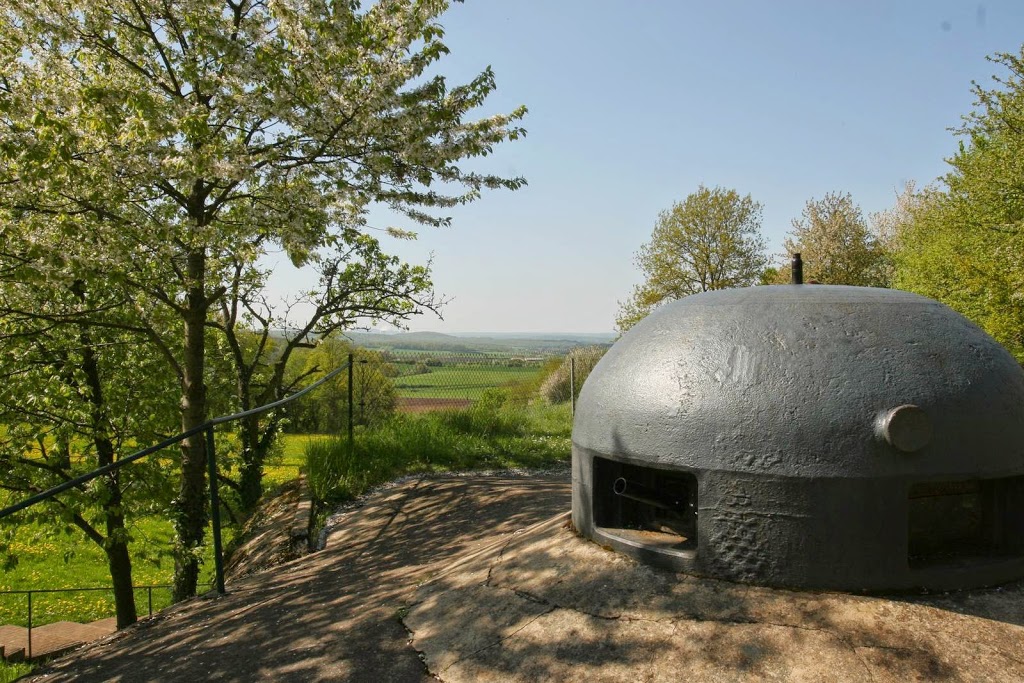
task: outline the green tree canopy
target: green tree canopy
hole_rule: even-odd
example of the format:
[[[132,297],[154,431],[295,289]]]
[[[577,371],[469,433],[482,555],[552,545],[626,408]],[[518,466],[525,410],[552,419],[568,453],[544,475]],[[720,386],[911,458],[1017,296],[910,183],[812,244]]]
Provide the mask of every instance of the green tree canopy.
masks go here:
[[[804,281],[812,280],[826,284],[884,287],[889,285],[886,252],[881,241],[871,231],[860,209],[854,202],[850,194],[829,193],[819,200],[812,199],[807,202],[800,218],[792,220],[793,228],[784,242],[786,254],[801,253],[804,266]],[[778,270],[776,281],[789,283],[789,269],[781,266]]]
[[[15,494],[17,500],[66,482],[90,470],[114,463],[143,444],[161,439],[175,424],[174,382],[151,347],[138,343],[137,335],[123,328],[131,324],[115,298],[97,280],[90,290],[81,280],[62,291],[40,286],[15,266],[0,271],[0,374],[2,381],[0,400],[0,489]],[[36,521],[50,533],[74,527],[105,552],[114,593],[119,628],[137,620],[129,543],[132,523],[142,516],[164,510],[171,499],[170,480],[156,457],[109,474],[4,521],[15,533],[28,518]],[[92,324],[54,324],[55,320],[105,308],[105,316],[93,315]],[[0,251],[10,258],[7,244]]]
[[[944,189],[922,193],[901,238],[897,259],[897,286],[941,300],[973,320],[1024,362],[1024,225],[1024,47],[1019,55],[1001,53],[990,59],[1005,69],[1005,75],[994,77],[996,86],[988,90],[975,82],[976,109],[966,117],[959,133],[963,138],[955,155],[948,160],[950,171],[942,178]]]
[[[347,363],[350,354],[353,358],[352,377],[352,411],[353,425],[371,425],[379,423],[392,415],[397,404],[397,393],[391,377],[395,374],[394,367],[387,362],[382,353],[374,350],[356,348],[347,340],[333,335],[320,340],[304,357],[303,374],[315,380]],[[342,434],[348,427],[348,373],[343,372],[312,395],[289,406],[288,418],[303,432],[326,434]]]
[[[635,263],[644,274],[645,282],[635,286],[629,300],[621,303],[616,325],[621,332],[628,329],[662,303],[704,291],[752,285],[758,282],[767,263],[764,238],[760,235],[762,206],[748,195],[740,196],[735,190],[700,186],[698,190],[659,214],[650,241],[635,254]]]
[[[225,346],[224,357],[232,362],[224,374],[235,378],[234,386],[238,410],[246,410],[278,400],[300,388],[313,372],[290,374],[286,371],[296,350],[315,348],[314,339],[323,339],[338,330],[350,328],[360,321],[385,321],[398,327],[411,317],[426,310],[437,311],[444,302],[433,293],[430,266],[412,266],[382,252],[378,239],[353,230],[329,257],[316,254],[314,267],[319,276],[318,287],[300,297],[282,311],[275,310],[263,295],[263,275],[239,262],[225,296],[220,300],[220,313],[209,324],[223,333],[217,340]],[[237,485],[243,510],[252,510],[262,494],[263,465],[280,427],[281,410],[240,419],[236,424],[241,448]],[[299,304],[304,304],[309,312],[297,330],[289,327],[287,311]]]
[[[476,199],[485,188],[517,189],[526,181],[477,172],[463,167],[466,160],[487,155],[501,142],[519,137],[525,108],[477,119],[470,116],[496,87],[490,68],[465,84],[450,86],[435,66],[448,51],[437,18],[447,9],[447,0],[380,0],[368,4],[306,0],[190,0],[184,3],[161,0],[0,0],[0,218],[5,240],[16,242],[41,281],[55,287],[99,278],[122,288],[138,314],[138,334],[159,351],[180,383],[181,429],[194,429],[207,419],[205,330],[228,289],[236,264],[251,264],[270,247],[283,247],[297,265],[345,244],[363,224],[368,205],[381,203],[424,225],[446,225],[450,219],[434,213]],[[194,594],[207,514],[204,441],[200,435],[183,441],[174,518],[178,539],[174,595],[179,599]],[[177,319],[177,339],[166,335],[148,318],[158,310]]]

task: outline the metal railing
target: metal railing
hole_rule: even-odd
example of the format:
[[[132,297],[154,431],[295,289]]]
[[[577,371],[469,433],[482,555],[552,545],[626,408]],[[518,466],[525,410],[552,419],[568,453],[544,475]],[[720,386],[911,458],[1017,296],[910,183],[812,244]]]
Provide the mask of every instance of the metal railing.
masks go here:
[[[77,588],[44,589],[0,590],[0,596],[11,595],[26,595],[26,659],[32,659],[33,604],[33,595],[64,593],[114,591],[114,587],[79,587]],[[146,589],[147,593],[148,616],[152,617],[154,609],[153,604],[153,589],[170,589],[174,587],[170,584],[152,584],[154,585],[133,586],[133,592]]]
[[[330,372],[312,384],[296,393],[274,402],[235,414],[213,418],[200,425],[122,458],[117,461],[93,470],[1,510],[0,519],[37,504],[53,498],[61,493],[109,473],[194,435],[205,432],[206,449],[210,495],[211,516],[213,535],[216,591],[225,594],[219,494],[218,490],[216,457],[214,443],[214,428],[219,425],[266,412],[294,401],[312,391],[347,369],[351,369],[351,353],[349,362]],[[349,412],[353,402],[349,399]],[[33,590],[38,593],[48,589]],[[350,380],[349,385],[350,395],[352,384]],[[351,429],[348,438],[352,439]]]

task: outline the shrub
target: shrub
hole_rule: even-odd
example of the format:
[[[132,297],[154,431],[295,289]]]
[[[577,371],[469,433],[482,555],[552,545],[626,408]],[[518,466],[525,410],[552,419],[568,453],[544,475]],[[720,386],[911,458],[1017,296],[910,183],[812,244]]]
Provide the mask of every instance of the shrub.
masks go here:
[[[509,400],[509,395],[499,389],[487,389],[481,398],[468,409],[453,411],[442,411],[439,418],[447,425],[456,430],[465,434],[477,434],[485,437],[506,436],[521,436],[527,432],[527,419],[522,410],[516,409]]]
[[[352,459],[348,442],[336,437],[309,440],[305,445],[306,475],[311,494],[318,502],[329,502],[337,500],[341,480],[350,468]]]
[[[397,395],[391,377],[395,370],[392,364],[384,362],[381,354],[371,350],[355,349],[346,341],[329,337],[321,340],[316,347],[306,355],[304,371],[310,374],[310,380],[315,379],[347,363],[349,352],[355,352],[353,371],[353,416],[356,424],[365,425],[377,423],[387,419],[394,411],[397,401]],[[347,428],[348,416],[348,373],[342,372],[310,396],[287,407],[291,431],[311,433],[327,433],[340,432]]]
[[[347,440],[331,437],[312,440],[306,446],[307,475],[311,491],[319,503],[333,503],[358,496],[374,486],[399,476],[416,472],[461,470],[477,468],[546,467],[569,459],[570,420],[567,406],[536,405],[523,408],[509,403],[503,391],[485,392],[485,397],[470,409],[413,415],[397,414],[375,427],[357,429],[353,453],[349,451]]]
[[[606,347],[591,346],[572,349],[566,356],[558,367],[543,380],[540,387],[540,394],[550,404],[564,403],[570,400],[571,388],[570,366],[575,361],[575,392],[577,396],[584,382],[594,367],[606,351]]]

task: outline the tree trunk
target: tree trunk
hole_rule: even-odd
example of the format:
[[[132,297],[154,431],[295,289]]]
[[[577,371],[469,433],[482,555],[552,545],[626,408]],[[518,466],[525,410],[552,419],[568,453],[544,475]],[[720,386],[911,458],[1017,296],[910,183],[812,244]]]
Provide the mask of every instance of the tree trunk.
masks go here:
[[[246,512],[253,511],[263,492],[262,485],[263,467],[265,459],[265,453],[261,446],[259,423],[259,416],[251,416],[240,421],[240,434],[242,445],[242,452],[239,479],[239,487],[242,509]]]
[[[239,476],[239,493],[242,510],[247,514],[254,509],[262,494],[262,483],[264,454],[260,449],[260,415],[253,415],[239,421],[238,427],[241,446],[241,460]],[[252,400],[251,374],[245,367],[240,354],[237,360],[238,371],[237,391],[241,409],[245,412],[253,407]],[[234,328],[229,331],[234,335]]]
[[[177,536],[175,551],[175,574],[173,584],[173,601],[180,601],[196,594],[200,564],[198,554],[203,542],[208,518],[206,496],[205,435],[201,432],[186,438],[181,444],[181,464],[179,492],[174,505],[175,528]],[[187,431],[203,424],[206,419],[206,390],[204,382],[205,350],[205,326],[209,304],[205,295],[206,257],[204,248],[188,252],[186,265],[188,281],[184,318],[185,328],[182,369],[182,430]]]
[[[131,560],[127,543],[127,534],[124,523],[124,517],[121,511],[121,494],[116,482],[117,476],[116,472],[109,477],[116,481],[111,485],[112,498],[105,507],[106,511],[107,540],[104,548],[113,584],[118,630],[136,622],[137,616],[133,585]]]
[[[239,484],[241,501],[245,511],[249,512],[255,508],[263,493],[262,480],[264,474],[263,469],[268,454],[276,438],[280,423],[278,416],[271,415],[261,430],[258,415],[242,420],[241,435],[243,447]]]
[[[106,519],[106,538],[103,544],[113,585],[118,629],[123,628],[137,621],[131,565],[122,505],[122,492],[119,482],[119,472],[115,471],[103,478],[109,492],[102,505]],[[102,467],[113,463],[115,459],[115,450],[108,431],[99,365],[88,329],[84,326],[79,326],[79,338],[82,348],[82,368],[89,391],[93,440],[97,453],[97,464]],[[84,302],[84,285],[79,281],[72,286],[72,291]],[[68,455],[71,449],[66,443],[59,446]]]

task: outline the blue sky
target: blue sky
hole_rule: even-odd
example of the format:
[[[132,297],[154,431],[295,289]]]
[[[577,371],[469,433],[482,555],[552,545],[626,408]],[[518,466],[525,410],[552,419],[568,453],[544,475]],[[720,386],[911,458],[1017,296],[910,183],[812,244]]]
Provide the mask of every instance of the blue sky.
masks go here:
[[[832,191],[850,192],[866,214],[888,208],[907,179],[926,184],[941,176],[958,140],[950,131],[972,107],[971,80],[988,83],[998,69],[984,58],[998,51],[1018,52],[1024,39],[1024,2],[723,2],[564,0],[471,0],[455,5],[442,19],[451,53],[440,66],[452,83],[466,81],[491,64],[499,87],[480,114],[528,105],[527,138],[504,146],[472,167],[527,178],[529,185],[518,192],[490,192],[473,205],[455,210],[451,229],[417,228],[378,210],[370,223],[416,229],[420,239],[408,244],[380,236],[387,249],[417,263],[432,253],[437,291],[451,298],[441,321],[430,315],[413,319],[411,329],[450,332],[611,332],[618,304],[641,279],[631,256],[650,236],[658,213],[704,184],[735,189],[764,204],[763,232],[774,254],[807,200]],[[272,282],[279,292],[301,285],[304,278],[281,267]]]

